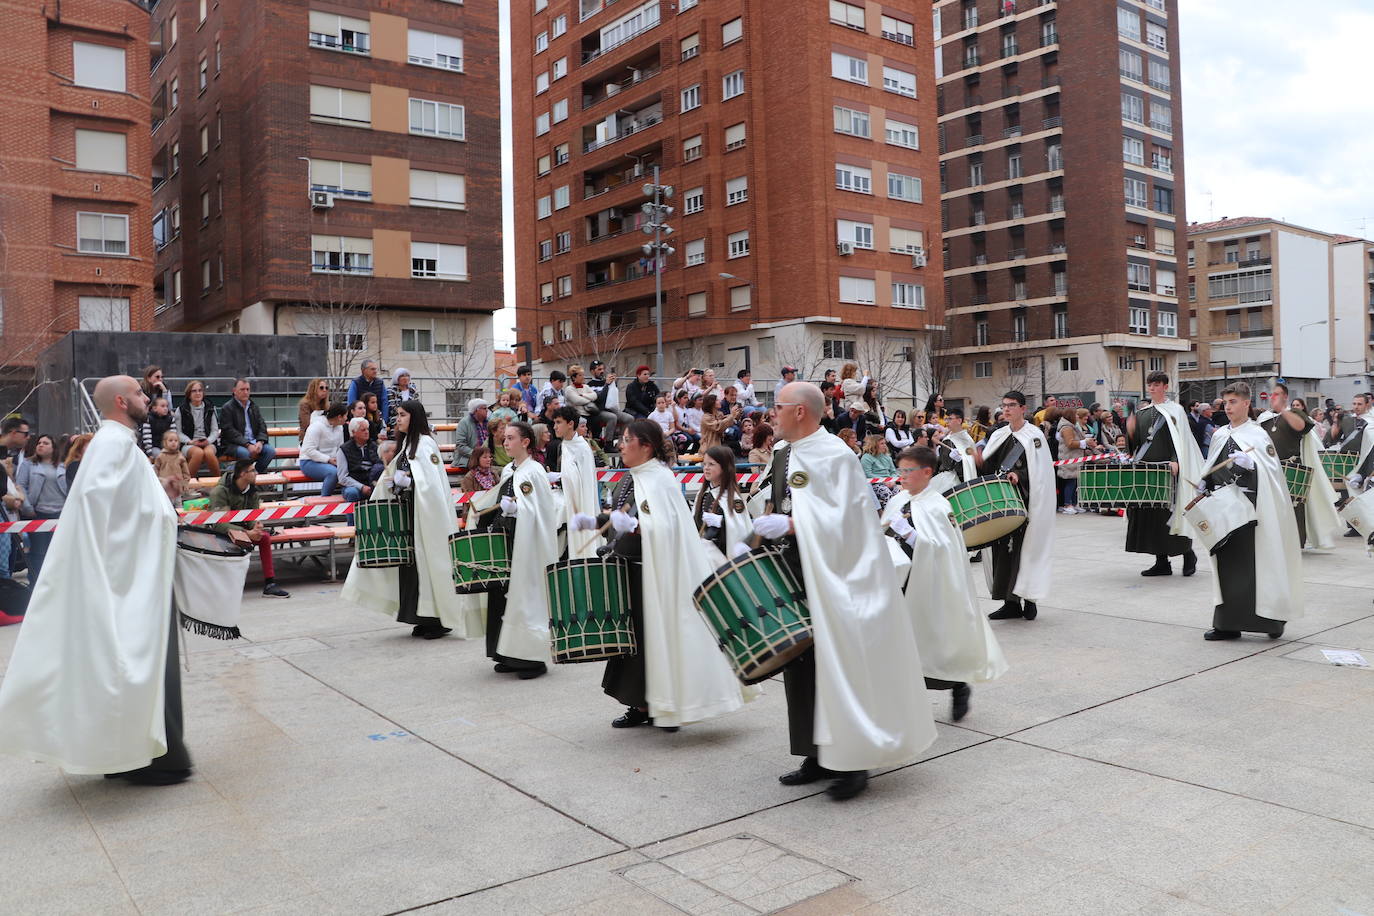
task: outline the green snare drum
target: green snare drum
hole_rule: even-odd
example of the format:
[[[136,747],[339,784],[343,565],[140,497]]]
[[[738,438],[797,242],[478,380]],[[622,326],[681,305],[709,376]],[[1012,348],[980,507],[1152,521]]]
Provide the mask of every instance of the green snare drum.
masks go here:
[[[415,562],[413,508],[409,502],[397,500],[377,500],[358,503],[355,510],[355,555],[358,566],[364,568],[376,568],[397,567]]]
[[[460,593],[482,592],[490,585],[508,583],[510,575],[510,540],[504,531],[462,531],[450,535],[448,540],[455,590]]]
[[[550,627],[553,661],[560,664],[596,661],[623,655],[634,655],[637,649],[630,612],[630,584],[628,562],[616,557],[574,559],[552,564],[546,568],[550,615]]]
[[[1297,457],[1282,461],[1285,478],[1293,506],[1299,506],[1305,503],[1309,493],[1312,479],[1312,469],[1305,465]]]
[[[1344,478],[1354,472],[1358,464],[1359,456],[1355,453],[1328,451],[1321,451],[1319,455],[1320,461],[1328,477],[1335,486],[1344,488]]]
[[[1078,505],[1085,509],[1142,508],[1172,508],[1174,501],[1174,479],[1168,462],[1139,462],[1116,464],[1104,461],[1096,464],[1088,463],[1083,466],[1078,477]]]
[[[1027,522],[1027,512],[1019,490],[1004,477],[979,477],[954,486],[945,494],[956,522],[962,530],[967,549],[976,549],[1011,534]]]
[[[773,548],[761,547],[731,559],[723,564],[694,591],[693,600],[742,683],[752,684],[770,677],[785,665],[811,648],[813,641],[811,622],[804,589],[783,560],[781,552]]]

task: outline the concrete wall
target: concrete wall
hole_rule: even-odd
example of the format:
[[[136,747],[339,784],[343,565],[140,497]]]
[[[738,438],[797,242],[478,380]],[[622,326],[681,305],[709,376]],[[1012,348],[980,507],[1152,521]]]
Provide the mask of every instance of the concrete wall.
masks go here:
[[[1332,313],[1338,322],[1333,332],[1335,364],[1333,374],[1338,377],[1366,372],[1366,342],[1368,338],[1368,312],[1370,297],[1370,288],[1367,274],[1369,261],[1366,242],[1350,242],[1335,245],[1332,250],[1332,282],[1333,296]]]
[[[1280,303],[1276,341],[1280,348],[1281,372],[1285,377],[1324,378],[1330,373],[1330,280],[1329,245],[1326,239],[1279,229],[1276,233],[1275,301]],[[1213,347],[1213,359],[1226,358],[1218,355],[1220,347]]]

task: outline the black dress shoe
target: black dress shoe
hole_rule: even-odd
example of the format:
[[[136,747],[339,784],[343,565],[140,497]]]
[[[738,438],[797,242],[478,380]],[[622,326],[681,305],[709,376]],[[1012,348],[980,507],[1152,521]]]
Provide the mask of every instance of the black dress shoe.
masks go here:
[[[1233,640],[1240,639],[1242,635],[1240,631],[1233,631],[1210,629],[1204,633],[1204,639],[1208,641],[1214,641]]]
[[[1038,608],[1035,602],[1027,600],[1023,604],[1022,616],[1026,621],[1034,620],[1038,614]]]
[[[522,668],[518,670],[518,678],[522,680],[530,680],[541,676],[547,673],[547,665],[541,662],[534,666]]]
[[[451,632],[451,628],[439,626],[431,626],[426,628],[425,632],[422,634],[422,638],[429,640],[441,638]]]
[[[868,772],[863,770],[844,773],[827,788],[826,793],[834,800],[845,800],[855,797],[866,789],[868,782]]]
[[[1286,624],[1281,622],[1277,631],[1268,634],[1271,639],[1277,639],[1282,637]]]
[[[791,786],[810,784],[823,779],[841,777],[845,774],[824,768],[819,763],[816,757],[806,757],[799,768],[784,774],[777,778],[781,784]]]
[[[961,683],[954,686],[952,692],[953,698],[951,719],[955,722],[961,721],[967,714],[969,707],[969,700],[971,696],[971,689],[967,683]]]
[[[623,714],[611,723],[613,728],[628,728],[649,724],[650,718],[647,711],[633,707],[629,707]]]
[[[414,638],[420,638],[424,636],[427,630],[426,625],[417,625],[412,628],[411,636]]]
[[[1195,574],[1197,567],[1197,555],[1190,549],[1183,557],[1183,565],[1182,576],[1189,577]]]
[[[1010,600],[1005,602],[1000,609],[989,614],[988,618],[992,620],[1015,619],[1020,619],[1023,615],[1023,611],[1019,601]]]
[[[675,733],[680,730],[680,726],[654,726],[666,733]],[[652,718],[649,724],[654,725]]]
[[[192,773],[191,769],[155,769],[151,767],[146,767],[140,769],[112,774],[106,774],[106,778],[122,778],[134,785],[153,786],[163,786],[176,785],[189,779]]]
[[[1168,576],[1172,575],[1172,567],[1167,561],[1163,563],[1157,562],[1154,566],[1142,571],[1141,575],[1147,577],[1164,576]]]
[[[494,672],[499,673],[515,673],[518,669],[504,662],[496,662],[493,667]]]

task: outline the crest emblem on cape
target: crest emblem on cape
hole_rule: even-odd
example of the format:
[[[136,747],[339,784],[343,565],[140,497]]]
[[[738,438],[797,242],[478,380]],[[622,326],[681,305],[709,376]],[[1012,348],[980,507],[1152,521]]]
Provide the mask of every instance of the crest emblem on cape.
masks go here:
[[[796,471],[791,474],[788,479],[788,483],[791,487],[798,488],[805,488],[809,483],[809,475],[803,471]]]
[[[436,454],[431,454],[430,459],[433,464],[438,465],[440,462],[439,456]]]
[[[1036,448],[1041,448],[1043,443],[1039,437],[1034,440]]]
[[[522,493],[527,495],[532,493],[533,488],[532,483],[526,481],[520,485],[520,489]]]
[[[732,503],[732,510],[738,514],[742,514],[745,510],[745,504],[743,500],[736,498]]]
[[[641,502],[640,509],[641,512],[646,515],[650,514],[650,508],[648,503],[646,499],[646,501]]]
[[[1275,447],[1272,443],[1267,446],[1267,450],[1268,454],[1272,457],[1276,457],[1276,451]]]

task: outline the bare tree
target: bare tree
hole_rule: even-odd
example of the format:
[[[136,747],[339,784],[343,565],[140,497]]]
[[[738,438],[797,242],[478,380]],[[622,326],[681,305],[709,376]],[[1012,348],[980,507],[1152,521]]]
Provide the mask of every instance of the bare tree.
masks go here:
[[[912,385],[911,359],[916,337],[893,337],[880,330],[872,330],[860,335],[856,343],[855,356],[861,372],[878,382],[881,397],[885,399],[894,396],[901,400],[905,393],[913,402],[917,396],[911,391]]]
[[[461,325],[461,331],[456,334],[450,333],[447,340],[436,342],[435,352],[427,359],[437,379],[444,387],[444,414],[452,420],[466,412],[466,400],[488,394],[487,389],[492,382],[483,372],[487,367],[489,355],[494,352],[494,338],[481,336],[474,323],[464,319],[452,319]]]
[[[376,300],[370,277],[330,273],[313,275],[313,293],[310,299],[300,305],[300,311],[295,318],[295,330],[299,335],[324,337],[326,341],[326,374],[331,380],[342,381],[351,377],[359,360],[365,356],[376,357],[380,351],[380,324]]]
[[[571,339],[557,341],[552,348],[559,358],[569,363],[596,360],[604,362],[612,371],[621,372],[616,360],[627,347],[633,332],[640,326],[637,312],[630,320],[607,312],[582,312],[569,319],[572,323]]]
[[[775,341],[775,352],[779,370],[783,366],[790,366],[796,369],[799,380],[820,382],[820,366],[829,361],[836,361],[825,357],[822,342],[804,327],[796,329],[796,334],[778,335]]]

